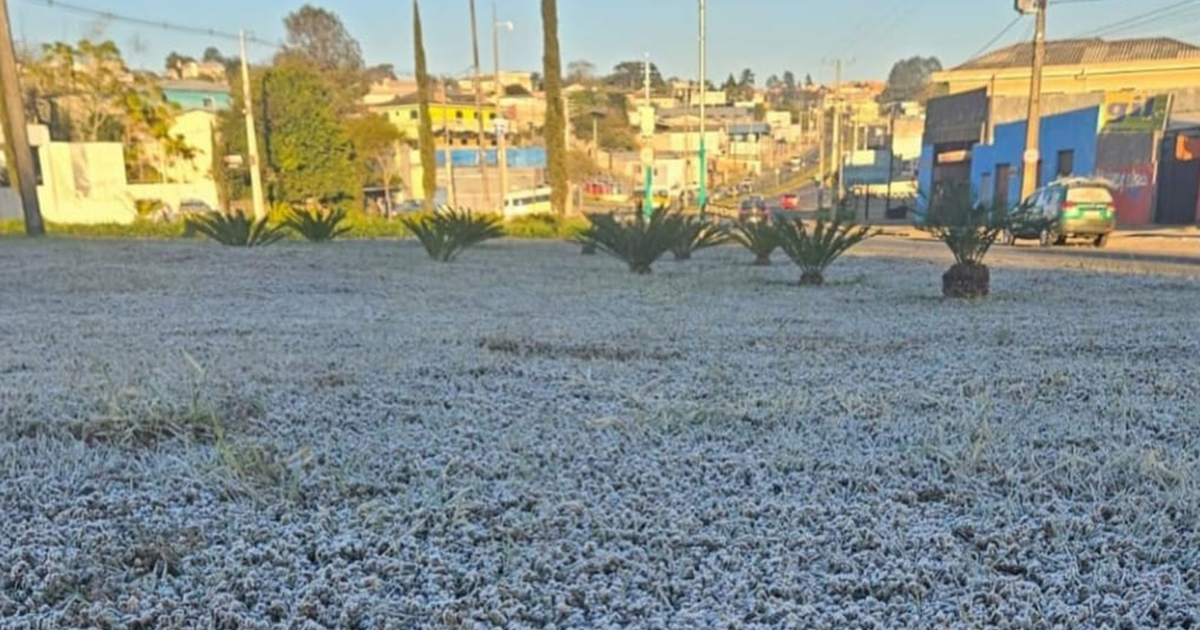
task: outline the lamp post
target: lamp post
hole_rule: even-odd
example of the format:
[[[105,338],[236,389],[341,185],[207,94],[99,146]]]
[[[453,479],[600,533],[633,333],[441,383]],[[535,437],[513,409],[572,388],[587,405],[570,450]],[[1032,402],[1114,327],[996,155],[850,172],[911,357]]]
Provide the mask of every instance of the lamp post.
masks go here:
[[[701,220],[705,219],[708,198],[707,183],[706,119],[707,85],[706,70],[706,0],[699,0],[699,75],[700,112],[699,165],[699,189],[698,200]]]
[[[500,58],[499,35],[502,28],[511,33],[514,29],[514,23],[510,21],[500,22],[497,16],[496,3],[492,4],[494,74],[494,83],[497,114],[494,123],[496,139],[498,165],[500,173],[500,207],[502,216],[507,208],[507,195],[509,191],[507,148],[506,136],[507,130],[507,122],[504,118],[501,104],[504,94],[504,88],[500,75]]]

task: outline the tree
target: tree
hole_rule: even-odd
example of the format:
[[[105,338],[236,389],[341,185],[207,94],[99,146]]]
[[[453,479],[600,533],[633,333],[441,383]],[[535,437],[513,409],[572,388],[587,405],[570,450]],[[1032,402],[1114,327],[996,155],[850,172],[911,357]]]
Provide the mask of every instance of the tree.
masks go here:
[[[82,40],[75,46],[61,42],[44,45],[41,57],[27,69],[30,79],[27,87],[34,101],[47,101],[68,114],[70,121],[64,128],[71,134],[67,139],[84,142],[119,141],[124,137],[124,104],[138,79],[128,70],[116,45],[110,41],[98,43]]]
[[[385,80],[396,80],[397,78],[393,64],[379,64],[366,69],[365,76],[369,81],[374,82]]]
[[[209,63],[215,62],[227,65],[230,60],[225,57],[218,48],[210,46],[205,49],[202,56],[202,61]]]
[[[298,10],[285,17],[284,24],[287,32],[285,50],[308,59],[322,71],[343,70],[360,71],[365,68],[360,45],[348,32],[339,17],[330,11],[305,4]]]
[[[943,67],[939,59],[935,57],[923,57],[915,56],[896,63],[890,72],[886,88],[879,98],[880,102],[897,102],[921,99],[922,94],[929,85],[933,72],[940,71]]]
[[[391,190],[399,175],[397,148],[404,138],[403,134],[382,115],[369,114],[351,119],[345,122],[346,131],[355,149],[355,153],[360,165],[360,171],[366,183],[382,185],[384,191],[386,206],[390,209],[392,205]]]
[[[164,65],[167,72],[179,76],[184,65],[188,63],[195,62],[194,58],[173,51],[166,57]]]
[[[783,86],[783,81],[776,75],[773,74],[766,79],[765,87],[770,90],[780,90]]]
[[[743,90],[748,90],[752,91],[755,86],[756,80],[755,73],[749,68],[747,68],[742,71],[738,84]]]
[[[430,102],[432,98],[432,84],[427,71],[422,28],[418,4],[417,0],[413,0],[414,45],[415,51],[415,70],[418,87],[419,111],[419,133],[418,140],[423,177],[424,208],[427,212],[433,210],[433,201],[437,185],[436,163],[434,151],[434,138],[432,128],[432,119],[430,111]]]
[[[608,92],[594,89],[572,93],[570,111],[572,115],[571,122],[575,138],[589,142],[592,138],[593,121],[595,123],[600,149],[627,151],[637,148],[637,141],[633,131],[628,122],[627,109],[627,96],[621,92]]]
[[[612,74],[605,78],[605,84],[628,90],[640,89],[644,84],[645,74],[645,61],[626,61],[618,64],[614,67]],[[651,62],[650,69],[651,85],[653,89],[659,89],[665,87],[665,83],[656,65]]]
[[[814,86],[814,82],[811,74],[806,73],[804,81],[804,85],[806,88],[810,88]]]
[[[737,81],[731,72],[726,80],[722,85],[722,90],[726,91],[728,95],[733,95],[738,89],[738,85]]]
[[[308,64],[288,63],[265,70],[255,101],[262,107],[267,164],[271,172],[273,199],[296,203],[314,200],[321,203],[337,203],[356,198],[361,194],[361,182],[354,158],[354,147],[337,117],[332,104],[332,97],[321,74]]]
[[[562,74],[558,35],[558,21],[556,0],[542,0],[541,6],[544,40],[543,68],[547,106],[544,130],[547,153],[549,182],[551,187],[551,204],[554,211],[560,215],[566,212],[568,197],[568,185],[565,106],[562,93]]]
[[[567,78],[569,83],[576,84],[586,84],[594,80],[596,68],[594,64],[586,60],[577,60],[569,63],[567,69]]]

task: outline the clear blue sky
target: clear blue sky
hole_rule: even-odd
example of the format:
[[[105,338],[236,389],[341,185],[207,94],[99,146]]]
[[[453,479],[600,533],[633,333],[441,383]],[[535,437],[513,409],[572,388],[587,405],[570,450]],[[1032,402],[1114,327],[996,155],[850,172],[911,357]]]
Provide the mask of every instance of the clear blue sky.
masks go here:
[[[884,78],[893,61],[913,55],[937,55],[949,66],[964,61],[1014,19],[1011,0],[709,0],[709,77],[717,82],[747,66],[756,70],[760,84],[768,76],[791,68],[800,79],[808,72],[818,81],[832,81],[832,68],[824,62],[840,56],[849,60],[845,73],[852,78]],[[559,0],[560,36],[564,60],[588,59],[605,72],[617,62],[650,53],[665,75],[692,76],[696,73],[697,0]],[[212,43],[229,53],[237,50],[234,42],[97,19],[46,6],[37,0],[10,0],[15,36],[31,44],[99,35],[115,41],[135,66],[158,68],[169,51],[197,55]],[[208,0],[191,2],[152,0],[70,0],[71,4],[151,19],[227,31],[244,28],[267,40],[283,39],[282,17],[302,4],[301,0]],[[312,3],[336,11],[361,43],[368,63],[393,63],[401,73],[412,68],[411,13],[408,0],[316,0]],[[468,0],[422,0],[422,9],[430,67],[436,73],[458,74],[470,67]],[[1056,0],[1051,0],[1050,38],[1069,37],[1179,2],[1175,0]],[[539,0],[497,0],[501,19],[516,22],[515,32],[502,38],[504,68],[540,70],[541,33]],[[1110,37],[1165,35],[1200,44],[1200,0],[1179,13],[1154,18]],[[484,67],[490,67],[490,0],[479,0]],[[1031,18],[1025,18],[996,43],[996,47],[1012,43],[1032,32]],[[271,51],[256,45],[250,57],[265,58]]]

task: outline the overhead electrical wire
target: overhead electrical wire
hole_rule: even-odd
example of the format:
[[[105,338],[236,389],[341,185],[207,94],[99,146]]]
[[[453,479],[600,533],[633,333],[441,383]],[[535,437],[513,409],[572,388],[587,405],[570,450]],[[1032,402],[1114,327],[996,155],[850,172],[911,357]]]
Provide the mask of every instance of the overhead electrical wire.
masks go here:
[[[141,18],[54,0],[22,0],[28,4],[34,4],[57,10],[83,15],[110,21],[135,25],[169,31],[238,41],[241,34],[221,31],[215,29],[175,24],[164,21]],[[277,49],[284,47],[280,42],[274,42],[247,34],[246,42]]]

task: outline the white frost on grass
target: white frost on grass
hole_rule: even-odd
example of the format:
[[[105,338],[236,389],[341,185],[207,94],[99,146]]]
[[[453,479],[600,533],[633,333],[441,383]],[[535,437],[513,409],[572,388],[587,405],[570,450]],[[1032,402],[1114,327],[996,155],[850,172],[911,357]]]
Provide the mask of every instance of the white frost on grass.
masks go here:
[[[1000,255],[990,299],[972,304],[936,300],[945,257],[925,261],[884,238],[832,267],[825,290],[800,289],[794,267],[754,268],[740,249],[708,250],[689,263],[660,262],[651,277],[632,277],[619,263],[557,244],[505,243],[473,250],[452,266],[429,263],[414,245],[392,243],[290,244],[248,253],[195,243],[4,242],[0,255],[0,296],[0,626],[7,628],[603,628],[1194,627],[1200,623],[1200,461],[1197,284],[1186,279],[1069,269],[1078,262]],[[144,440],[84,439],[77,426],[104,418],[136,423],[198,410],[220,418],[220,431]]]

